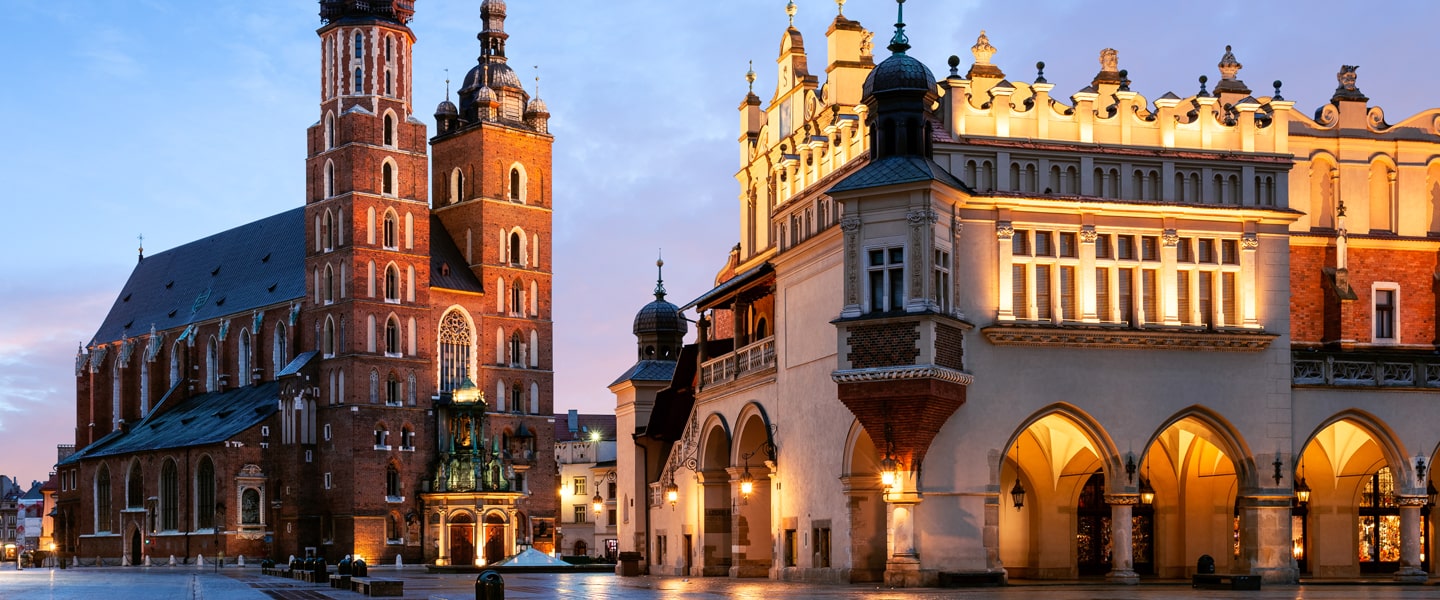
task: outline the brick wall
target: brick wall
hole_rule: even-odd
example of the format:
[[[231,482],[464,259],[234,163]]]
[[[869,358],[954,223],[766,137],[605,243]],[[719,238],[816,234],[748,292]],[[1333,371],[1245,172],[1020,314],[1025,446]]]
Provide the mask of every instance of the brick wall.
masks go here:
[[[958,370],[963,370],[963,332],[958,328],[940,323],[936,323],[935,360],[937,365]]]
[[[918,341],[919,337],[918,324],[913,322],[866,325],[851,325],[847,327],[850,351],[847,357],[853,368],[871,368],[915,364],[919,355]]]

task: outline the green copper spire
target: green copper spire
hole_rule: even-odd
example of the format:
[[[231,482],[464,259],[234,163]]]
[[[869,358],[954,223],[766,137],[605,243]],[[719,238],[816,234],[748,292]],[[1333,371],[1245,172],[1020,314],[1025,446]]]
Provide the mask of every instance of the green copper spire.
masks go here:
[[[888,47],[894,54],[904,54],[910,47],[908,39],[904,31],[903,8],[904,0],[897,0],[897,16],[896,31]]]

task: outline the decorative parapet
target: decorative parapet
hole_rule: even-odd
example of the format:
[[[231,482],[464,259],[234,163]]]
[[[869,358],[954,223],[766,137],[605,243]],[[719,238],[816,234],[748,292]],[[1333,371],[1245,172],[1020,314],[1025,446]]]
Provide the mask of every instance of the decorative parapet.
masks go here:
[[[839,370],[832,372],[832,380],[837,384],[926,379],[932,379],[967,386],[973,382],[973,376],[961,371],[935,365],[907,365],[895,367],[879,367]]]
[[[1365,356],[1340,352],[1323,354],[1308,352],[1295,352],[1292,361],[1292,381],[1295,386],[1409,388],[1433,389],[1440,388],[1440,357],[1428,356]]]
[[[1266,350],[1278,335],[1259,331],[1211,331],[1176,329],[1130,329],[1084,326],[1048,326],[1008,325],[987,327],[981,331],[992,344],[1006,346],[1038,346],[1125,349],[1150,349],[1243,352],[1257,352]]]
[[[771,336],[726,355],[706,362],[701,367],[701,389],[717,385],[732,382],[756,373],[774,369],[776,364],[774,337]]]

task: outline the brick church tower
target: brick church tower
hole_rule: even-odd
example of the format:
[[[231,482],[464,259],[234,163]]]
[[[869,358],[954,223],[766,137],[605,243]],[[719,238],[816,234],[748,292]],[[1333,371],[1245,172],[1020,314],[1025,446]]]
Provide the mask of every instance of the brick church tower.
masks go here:
[[[394,553],[394,540],[416,540],[415,548],[402,551],[410,561],[422,558],[418,540],[419,483],[424,477],[426,453],[414,451],[416,440],[430,440],[427,409],[435,389],[431,365],[433,332],[429,291],[430,243],[427,188],[426,126],[412,116],[412,48],[416,38],[407,25],[413,15],[412,2],[322,1],[320,116],[308,132],[306,225],[306,292],[299,327],[301,345],[318,353],[306,367],[314,381],[308,407],[297,404],[282,411],[283,443],[307,450],[291,464],[304,471],[284,480],[307,483],[285,490],[298,496],[298,512],[284,516],[295,519],[299,547],[331,543],[371,557]]]

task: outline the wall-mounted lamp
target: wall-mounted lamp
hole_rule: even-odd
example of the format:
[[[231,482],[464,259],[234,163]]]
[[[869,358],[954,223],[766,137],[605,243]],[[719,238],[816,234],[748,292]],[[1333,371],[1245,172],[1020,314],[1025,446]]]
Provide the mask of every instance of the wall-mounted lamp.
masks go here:
[[[1297,502],[1301,505],[1306,505],[1310,501],[1311,495],[1311,489],[1306,480],[1304,474],[1304,460],[1302,453],[1301,467],[1301,471],[1299,479],[1295,484],[1295,490]]]
[[[1134,478],[1137,468],[1133,454],[1127,454],[1125,466],[1127,477],[1130,482],[1134,482]]]
[[[1422,456],[1416,458],[1416,472],[1418,481],[1426,481],[1426,465],[1424,457]]]
[[[749,471],[747,466],[740,479],[740,489],[742,496],[747,499],[753,493],[754,487],[754,481],[753,477]]]
[[[898,462],[888,454],[881,460],[881,476],[882,484],[888,487],[893,486],[897,479]]]
[[[673,481],[665,486],[665,500],[670,503],[673,511],[678,501],[678,487]]]
[[[1273,464],[1274,471],[1273,476],[1276,485],[1279,485],[1283,478],[1282,470],[1283,464],[1279,451],[1278,453],[1277,451],[1275,460]]]

